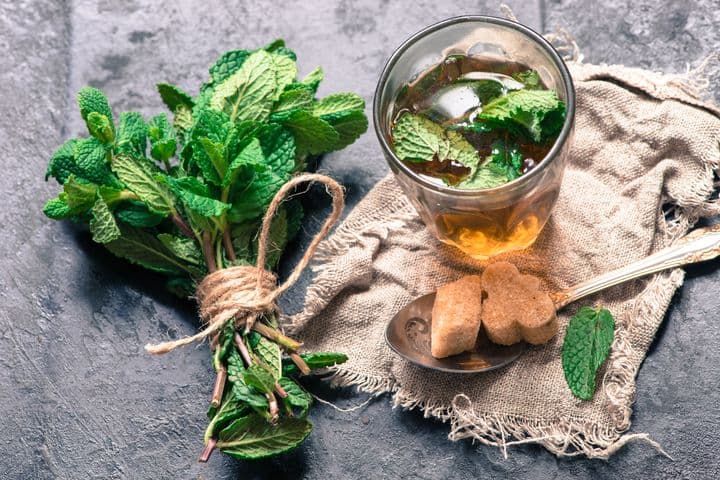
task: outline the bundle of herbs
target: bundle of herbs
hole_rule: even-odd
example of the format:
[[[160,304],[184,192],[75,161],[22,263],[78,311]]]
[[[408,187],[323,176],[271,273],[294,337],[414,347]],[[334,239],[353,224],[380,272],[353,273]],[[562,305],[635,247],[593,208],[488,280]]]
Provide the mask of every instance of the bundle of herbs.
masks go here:
[[[279,40],[259,49],[228,51],[210,69],[210,76],[195,99],[174,85],[158,84],[159,95],[173,114],[172,122],[164,112],[147,121],[137,112],[123,112],[116,123],[104,93],[86,86],[78,93],[78,105],[91,137],[67,140],[53,155],[45,178],[54,177],[63,187],[61,194],[46,203],[44,213],[52,219],[68,219],[87,224],[94,240],[119,257],[167,277],[167,288],[183,297],[190,296],[212,273],[255,264],[260,255],[263,269],[274,270],[283,250],[299,230],[304,210],[297,200],[283,201],[266,220],[265,244],[259,245],[258,238],[266,210],[280,190],[317,155],[346,147],[367,130],[363,99],[352,93],[337,93],[318,100],[315,95],[323,74],[320,67],[298,81],[295,54]],[[212,330],[212,364],[217,373],[201,461],[206,461],[215,447],[237,458],[254,459],[282,453],[302,443],[313,427],[306,417],[313,398],[298,384],[296,376],[344,362],[348,357],[338,353],[299,353],[300,343],[284,335],[279,327],[277,310],[271,308],[256,312],[242,325],[234,316]]]

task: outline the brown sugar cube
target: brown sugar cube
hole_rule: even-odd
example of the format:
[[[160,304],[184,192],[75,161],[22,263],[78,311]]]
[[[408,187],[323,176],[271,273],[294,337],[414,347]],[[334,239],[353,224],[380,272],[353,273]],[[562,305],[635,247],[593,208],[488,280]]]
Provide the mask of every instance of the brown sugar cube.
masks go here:
[[[434,358],[441,358],[450,356],[472,349],[475,345],[481,322],[482,296],[480,276],[470,275],[438,288],[435,299],[432,312],[431,345],[431,353]]]
[[[482,286],[487,295],[482,308],[482,324],[490,340],[495,344],[510,345],[523,340],[533,344],[544,344],[557,333],[558,325],[555,307],[548,294],[540,290],[540,280],[532,275],[522,275],[513,264],[506,262],[494,262],[486,268],[482,276]]]

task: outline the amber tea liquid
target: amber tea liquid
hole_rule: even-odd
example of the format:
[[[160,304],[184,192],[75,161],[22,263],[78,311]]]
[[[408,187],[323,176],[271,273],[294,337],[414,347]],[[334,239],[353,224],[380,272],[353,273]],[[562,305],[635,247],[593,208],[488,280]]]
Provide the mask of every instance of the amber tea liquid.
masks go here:
[[[534,242],[547,220],[557,197],[559,185],[555,188],[534,192],[512,204],[494,209],[474,209],[465,205],[445,205],[430,214],[433,218],[423,218],[428,225],[443,242],[453,245],[475,258],[482,259],[504,252],[527,248]],[[459,85],[458,89],[447,87],[460,78],[497,80],[507,86],[509,90],[516,88],[517,82],[511,75],[530,70],[526,65],[509,62],[496,62],[465,56],[452,56],[442,63],[430,69],[402,89],[394,105],[393,117],[397,118],[404,112],[420,113],[444,126],[472,121],[472,113],[476,108],[475,99]],[[420,163],[405,162],[415,173],[432,182],[444,186],[451,185],[466,172],[462,165],[435,161]],[[554,144],[552,140],[542,144],[535,144],[530,141],[518,142],[523,158],[523,174],[533,169],[546,155]],[[507,133],[499,132],[476,133],[463,131],[463,136],[475,147],[481,158],[490,155],[492,142],[499,139],[507,140]]]

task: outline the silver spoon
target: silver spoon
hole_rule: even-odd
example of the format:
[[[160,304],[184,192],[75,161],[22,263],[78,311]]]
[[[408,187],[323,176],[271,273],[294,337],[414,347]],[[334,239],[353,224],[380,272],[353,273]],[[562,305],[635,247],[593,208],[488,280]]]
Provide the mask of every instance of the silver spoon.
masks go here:
[[[525,349],[525,343],[520,343],[510,346],[495,345],[490,342],[481,328],[475,348],[471,351],[438,360],[430,355],[430,346],[431,312],[435,297],[435,291],[414,300],[395,315],[387,326],[385,337],[388,345],[397,353],[412,363],[435,370],[457,373],[475,373],[497,369],[510,363],[519,357]],[[643,259],[561,291],[549,294],[558,310],[586,296],[630,280],[668,269],[712,259],[720,255],[720,224],[697,229],[678,240],[675,244]]]

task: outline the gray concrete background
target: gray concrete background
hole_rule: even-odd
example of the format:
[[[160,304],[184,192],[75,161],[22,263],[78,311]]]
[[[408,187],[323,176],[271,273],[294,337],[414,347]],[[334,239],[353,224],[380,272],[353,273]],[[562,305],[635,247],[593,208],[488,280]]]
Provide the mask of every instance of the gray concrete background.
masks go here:
[[[190,334],[197,326],[193,307],[163,292],[157,278],[115,260],[73,226],[49,221],[40,214],[42,203],[57,191],[57,185],[41,181],[50,154],[63,139],[83,132],[74,103],[74,91],[88,83],[105,89],[115,110],[137,109],[148,115],[162,109],[153,84],[165,80],[192,90],[205,78],[207,67],[223,50],[261,45],[275,37],[284,37],[298,54],[302,74],[321,64],[327,73],[320,94],[347,89],[360,93],[370,104],[375,83],[385,59],[404,38],[430,23],[459,14],[499,14],[493,1],[311,1],[259,2],[112,0],[85,1],[20,0],[0,3],[0,181],[3,205],[0,209],[0,433],[0,477],[9,479],[164,478],[598,478],[717,478],[720,474],[720,368],[720,342],[716,333],[720,306],[718,261],[690,269],[684,288],[678,293],[638,377],[638,391],[632,431],[650,433],[675,459],[662,458],[644,444],[631,444],[608,461],[556,458],[535,445],[512,448],[506,461],[495,448],[446,441],[447,425],[422,418],[420,413],[392,409],[386,396],[358,412],[339,413],[319,404],[311,413],[316,431],[302,447],[277,459],[247,464],[215,454],[207,465],[197,464],[212,376],[205,348],[191,349],[159,359],[143,354],[140,345],[168,334]],[[574,33],[589,62],[621,63],[680,73],[720,47],[720,5],[717,0],[679,1],[622,0],[524,1],[508,1],[521,21],[544,32],[561,25]],[[348,186],[348,205],[353,206],[387,171],[371,131],[350,148],[325,158],[320,166]],[[309,388],[341,405],[355,405],[365,398],[351,390],[334,391],[314,380]],[[297,308],[301,292],[296,291],[285,301],[289,309]],[[311,217],[305,225],[310,232],[319,220]],[[712,92],[720,100],[717,77]],[[290,254],[285,269],[295,260]]]

